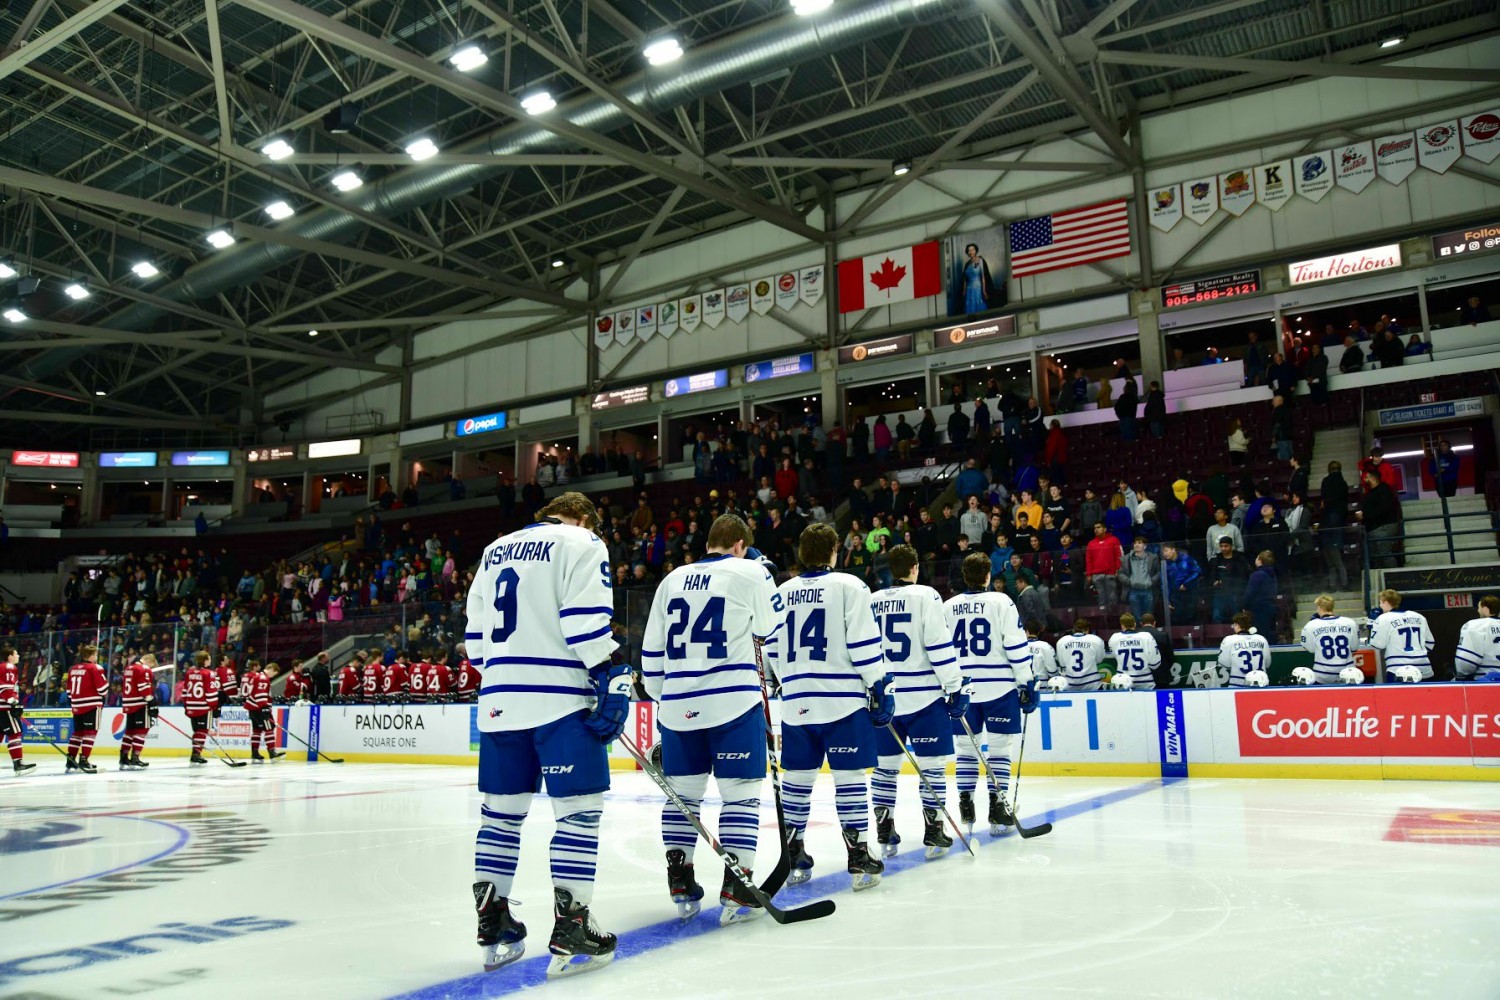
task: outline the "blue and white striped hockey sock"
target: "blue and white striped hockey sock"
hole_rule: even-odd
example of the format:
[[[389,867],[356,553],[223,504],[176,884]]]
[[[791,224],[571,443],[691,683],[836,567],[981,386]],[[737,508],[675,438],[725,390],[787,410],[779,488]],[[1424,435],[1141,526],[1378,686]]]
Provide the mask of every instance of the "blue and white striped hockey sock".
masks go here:
[[[720,813],[718,831],[721,845],[730,853],[736,855],[739,865],[748,870],[753,868],[758,840],[760,801],[760,790],[763,778],[747,779],[718,779],[717,784],[723,803]]]
[[[874,771],[870,783],[873,805],[877,808],[894,809],[897,795],[897,779],[903,757],[881,757],[878,766]]]
[[[484,794],[481,806],[481,825],[476,837],[475,852],[475,881],[493,883],[498,897],[509,897],[520,851],[520,831],[530,806],[532,794],[504,795]]]
[[[782,802],[787,824],[798,833],[804,832],[807,826],[810,810],[810,801],[817,774],[815,770],[784,772],[782,778]]]
[[[674,803],[669,800],[662,807],[662,840],[666,850],[681,849],[689,862],[693,861],[698,834]],[[707,787],[708,774],[682,776],[667,776],[666,780],[690,808],[695,818],[701,821],[703,797]]]
[[[1010,786],[1012,753],[1019,742],[1019,734],[990,734],[987,759],[1002,793],[1007,792]]]
[[[918,757],[917,762],[927,781],[921,785],[921,800],[924,809],[937,809],[945,806],[947,786],[946,769],[947,758],[938,757]],[[935,794],[928,792],[929,784]]]
[[[864,773],[856,770],[840,770],[832,772],[836,793],[836,808],[840,829],[852,829],[864,832],[868,830],[869,822],[869,805]]]
[[[957,756],[955,772],[956,784],[959,792],[974,792],[978,784],[979,772],[979,759],[971,753],[960,752]]]
[[[601,794],[567,797],[554,800],[554,809],[557,814],[556,829],[550,844],[550,867],[554,885],[569,891],[576,902],[586,906],[591,903],[595,881],[603,798]]]

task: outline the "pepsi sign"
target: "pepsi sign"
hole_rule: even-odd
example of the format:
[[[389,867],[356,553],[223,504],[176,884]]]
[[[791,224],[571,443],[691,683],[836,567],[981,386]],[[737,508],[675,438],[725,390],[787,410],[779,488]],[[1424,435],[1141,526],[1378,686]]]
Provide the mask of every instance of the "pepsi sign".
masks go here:
[[[457,422],[455,429],[456,435],[461,437],[507,429],[507,414],[505,410],[499,412],[469,417]]]

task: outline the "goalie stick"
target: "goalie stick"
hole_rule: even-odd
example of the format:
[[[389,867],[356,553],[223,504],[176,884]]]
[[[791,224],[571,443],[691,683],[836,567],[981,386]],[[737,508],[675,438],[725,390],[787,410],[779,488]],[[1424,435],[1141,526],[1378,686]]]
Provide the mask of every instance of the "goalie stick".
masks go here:
[[[939,807],[949,824],[972,857],[977,857],[977,850],[960,826],[953,818],[943,803],[943,799],[932,786],[913,754],[891,723],[885,726],[891,736],[901,748],[907,760],[916,771],[920,781],[932,800],[940,803]]]
[[[221,760],[229,766],[234,767],[244,767],[248,765],[248,761],[238,761],[230,758],[224,749],[212,735],[208,733],[208,738],[213,744]],[[189,740],[191,745],[192,736],[175,725],[164,716],[158,716],[159,721]]]
[[[737,863],[732,862],[729,854],[702,824],[659,769],[655,767],[633,742],[622,734],[619,738],[620,743],[681,813],[700,836],[704,839],[761,907],[779,924],[791,924],[825,917],[835,911],[836,905],[833,900],[819,900],[800,907],[785,909],[775,906],[769,897]]]
[[[986,757],[982,752],[976,735],[968,724],[967,719],[960,719],[974,752],[986,775],[991,792],[998,797],[1003,796],[998,781],[993,772]],[[1044,823],[1034,827],[1024,827],[1016,813],[1016,807],[1014,799],[1011,805],[1012,819],[1019,835],[1025,840],[1052,832],[1052,823]],[[1020,756],[1024,749],[1025,717],[1023,713],[1021,743],[1017,757],[1014,780],[1017,792],[1019,787],[1019,774]]]

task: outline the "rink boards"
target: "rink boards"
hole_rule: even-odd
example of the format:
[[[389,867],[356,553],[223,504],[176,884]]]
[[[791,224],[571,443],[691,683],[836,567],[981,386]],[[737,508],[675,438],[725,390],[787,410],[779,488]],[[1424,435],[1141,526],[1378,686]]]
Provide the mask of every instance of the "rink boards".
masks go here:
[[[1024,767],[1033,774],[1146,777],[1285,777],[1382,779],[1500,780],[1500,684],[1442,684],[1231,690],[1183,690],[1047,694],[1028,722]],[[476,706],[297,706],[276,709],[277,724],[325,753],[355,762],[450,764],[476,763],[480,738]],[[226,709],[213,732],[233,757],[248,755],[248,718],[242,709]],[[43,734],[63,744],[71,721],[65,710],[28,711],[28,742],[38,743]],[[146,754],[187,754],[188,741],[164,725],[153,730]],[[642,747],[654,741],[654,705],[636,703],[629,731]],[[107,709],[95,756],[117,751],[122,719],[118,709]],[[610,747],[613,767],[632,770],[634,762],[619,744]],[[311,755],[298,741],[278,732],[278,745],[294,754]],[[162,715],[186,731],[189,727],[180,709],[165,709]]]

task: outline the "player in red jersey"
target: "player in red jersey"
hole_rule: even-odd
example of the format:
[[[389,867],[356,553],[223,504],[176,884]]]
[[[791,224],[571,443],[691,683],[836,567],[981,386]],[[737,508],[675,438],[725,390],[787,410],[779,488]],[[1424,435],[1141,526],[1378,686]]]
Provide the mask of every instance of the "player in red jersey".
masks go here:
[[[438,651],[426,666],[426,689],[429,700],[437,702],[446,702],[451,700],[453,685],[453,671],[446,665],[447,655],[445,651]]]
[[[477,695],[481,680],[481,671],[468,660],[465,647],[461,644],[457,647],[460,658],[456,673],[456,688],[457,700],[465,702],[472,702],[477,701]]]
[[[225,655],[221,657],[217,672],[220,694],[220,705],[230,704],[239,700],[240,696],[240,681],[233,656]]]
[[[407,654],[402,652],[397,654],[395,661],[383,672],[381,693],[383,700],[392,703],[406,702],[408,695],[411,671],[407,661]]]
[[[108,691],[108,683],[105,671],[95,660],[99,649],[94,645],[86,645],[79,648],[80,661],[69,670],[68,692],[73,715],[73,730],[69,741],[66,772],[77,770],[85,773],[95,773],[98,769],[88,762],[99,726],[105,696]]]
[[[382,686],[385,669],[380,660],[378,653],[371,653],[361,669],[361,694],[365,702],[373,705],[379,698]]]
[[[422,704],[429,701],[429,694],[427,688],[428,669],[430,665],[425,653],[420,653],[415,661],[410,664],[409,673],[409,701],[414,704]]]
[[[20,700],[19,681],[19,667],[20,655],[13,646],[0,646],[0,735],[7,744],[15,773],[20,774],[33,770],[37,765],[24,762],[23,757],[23,708]]]
[[[291,672],[287,676],[283,692],[285,700],[292,702],[305,698],[311,700],[313,693],[313,685],[311,677],[305,670],[304,662],[300,659],[294,659]]]
[[[192,728],[190,764],[206,764],[208,760],[201,755],[210,727],[210,716],[218,710],[218,674],[210,665],[211,659],[207,651],[200,651],[194,654],[194,665],[186,671],[183,686],[184,709]],[[250,660],[246,670],[253,666],[258,671],[258,663]]]
[[[340,701],[353,701],[359,698],[361,691],[362,679],[361,675],[365,660],[365,655],[363,651],[354,653],[354,658],[340,669],[338,681],[337,695]]]
[[[156,709],[154,693],[154,668],[158,665],[155,656],[147,652],[137,660],[126,666],[123,675],[122,707],[125,714],[123,737],[120,750],[119,767],[123,770],[148,767],[141,757]]]
[[[277,664],[268,664],[263,671],[256,662],[252,661],[248,665],[257,669],[248,669],[243,680],[244,698],[244,707],[249,714],[252,728],[250,739],[251,760],[259,764],[265,760],[259,752],[263,745],[270,760],[274,761],[285,755],[275,749],[270,692],[271,680],[277,672]]]

